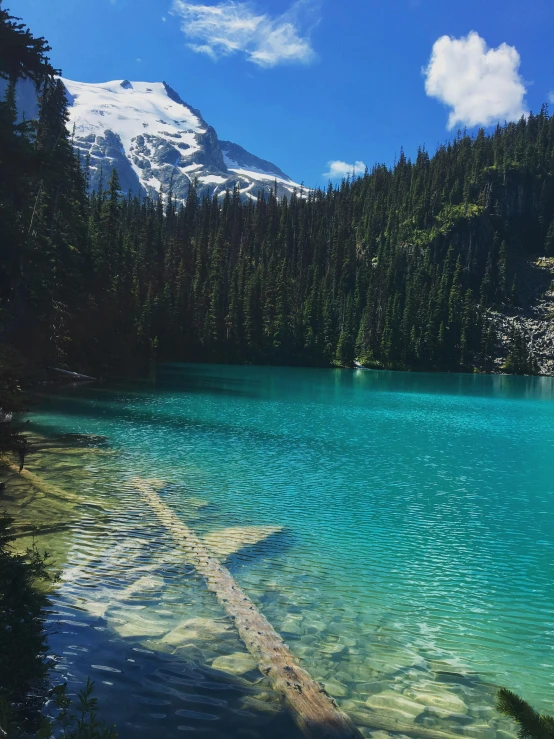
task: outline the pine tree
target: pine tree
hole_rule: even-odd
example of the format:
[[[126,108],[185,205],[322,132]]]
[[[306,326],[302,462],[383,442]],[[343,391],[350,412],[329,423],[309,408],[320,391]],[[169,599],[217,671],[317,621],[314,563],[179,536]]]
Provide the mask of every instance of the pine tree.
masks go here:
[[[498,690],[497,699],[497,708],[499,712],[515,721],[519,726],[518,735],[519,739],[554,739],[554,717],[538,713],[524,700],[514,693],[504,688]]]
[[[503,367],[504,371],[511,374],[530,375],[537,373],[536,361],[533,357],[522,332],[513,325],[510,335],[508,356]]]

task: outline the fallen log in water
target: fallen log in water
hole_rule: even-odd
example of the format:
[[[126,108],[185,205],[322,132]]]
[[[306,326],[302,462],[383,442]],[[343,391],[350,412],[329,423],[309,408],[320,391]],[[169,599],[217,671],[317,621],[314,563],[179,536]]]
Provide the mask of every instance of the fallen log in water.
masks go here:
[[[58,373],[63,375],[71,379],[78,381],[94,381],[97,379],[93,377],[67,370],[52,367],[51,370]]]
[[[88,496],[85,500],[77,495],[61,489],[45,480],[41,477],[32,472],[26,468],[21,469],[15,464],[8,461],[6,466],[13,472],[28,480],[31,485],[45,494],[50,496],[75,503],[84,504],[95,507],[104,508],[99,502],[92,502]]]
[[[12,535],[14,539],[24,538],[31,536],[41,536],[66,530],[68,527],[68,523],[61,523],[59,524],[47,525],[25,524],[19,524],[12,527]]]
[[[284,697],[296,723],[305,736],[315,739],[361,739],[362,735],[321,686],[304,669],[300,667],[284,642],[227,570],[200,538],[183,523],[178,517],[160,498],[152,484],[138,477],[130,481],[142,495],[160,520],[183,549],[189,562],[206,581],[208,589],[213,592],[234,623],[244,644],[257,661],[260,671],[269,678],[274,690]]]

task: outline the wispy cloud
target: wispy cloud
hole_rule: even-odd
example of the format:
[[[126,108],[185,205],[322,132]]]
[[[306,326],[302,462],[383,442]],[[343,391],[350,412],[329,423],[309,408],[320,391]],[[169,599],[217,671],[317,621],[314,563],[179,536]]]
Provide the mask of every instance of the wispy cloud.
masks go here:
[[[356,161],[353,163],[349,163],[339,160],[333,160],[328,162],[329,170],[322,175],[330,179],[341,179],[351,175],[359,175],[364,173],[366,169],[366,164],[362,161]]]
[[[550,103],[554,104],[554,91],[550,91],[548,94],[548,99]]]
[[[519,73],[520,57],[515,47],[503,43],[495,49],[488,48],[484,39],[473,30],[465,37],[457,39],[444,35],[435,42],[428,66],[424,69],[426,94],[436,98],[451,108],[448,123],[449,130],[458,124],[470,126],[481,125],[487,126],[498,121],[515,121],[525,114],[524,97],[527,91],[523,79]]]
[[[221,57],[239,53],[244,55],[247,60],[262,67],[272,67],[284,63],[298,63],[309,64],[317,58],[310,39],[311,32],[319,20],[320,0],[297,0],[286,13],[276,16],[259,12],[248,2],[225,0],[215,5],[200,4],[183,0],[173,0],[172,11],[182,19],[181,29],[189,41],[189,45],[194,51],[208,55],[215,60]]]

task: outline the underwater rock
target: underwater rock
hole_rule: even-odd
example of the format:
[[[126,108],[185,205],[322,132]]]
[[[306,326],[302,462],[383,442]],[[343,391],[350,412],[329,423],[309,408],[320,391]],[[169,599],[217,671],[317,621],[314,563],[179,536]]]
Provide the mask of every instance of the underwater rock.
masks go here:
[[[278,701],[274,698],[264,697],[270,695],[267,693],[261,693],[258,695],[246,695],[240,700],[242,707],[246,710],[254,711],[257,713],[264,713],[270,716],[274,716],[281,711],[281,707]]]
[[[90,601],[79,605],[90,614],[95,617],[100,618],[104,618],[106,612],[110,605],[110,603],[106,601],[105,602],[99,601]]]
[[[434,672],[439,673],[458,674],[465,677],[468,673],[466,669],[461,665],[459,661],[453,660],[445,660],[431,659],[429,662],[429,668]]]
[[[196,617],[185,621],[164,636],[162,642],[175,646],[181,646],[189,642],[202,641],[211,641],[216,640],[225,636],[233,636],[233,631],[230,625],[212,620],[208,618]]]
[[[423,714],[418,719],[418,723],[428,724],[432,726],[436,724],[437,720],[442,721],[447,721],[456,725],[463,724],[472,723],[475,719],[467,714],[461,713],[453,713],[452,711],[432,706],[426,706]]]
[[[315,650],[313,647],[300,644],[301,645],[295,645],[294,650],[295,655],[300,659],[307,659],[311,658],[314,654]]]
[[[242,706],[245,710],[249,710],[270,715],[275,715],[280,712],[281,709],[279,703],[275,700],[271,701],[262,699],[258,696],[251,696],[247,695],[240,700]]]
[[[466,726],[457,726],[455,730],[457,736],[463,736],[468,737],[471,739],[497,739],[497,730],[487,724],[479,723],[473,723]]]
[[[337,680],[333,678],[324,681],[325,688],[330,695],[334,697],[345,697],[349,692],[348,687]]]
[[[371,696],[366,700],[366,705],[380,714],[388,718],[412,723],[416,717],[423,713],[425,709],[423,705],[407,698],[405,695],[392,690],[386,690],[382,692]]]
[[[341,702],[341,708],[346,712],[357,727],[366,727],[374,730],[377,728],[375,724],[375,713],[364,706],[363,702],[351,700]]]
[[[122,624],[114,623],[113,629],[122,637],[126,638],[131,637],[160,636],[167,631],[167,626],[161,623],[144,619],[139,617]]]
[[[117,598],[124,600],[129,598],[134,595],[151,591],[157,591],[163,588],[165,584],[163,578],[152,576],[143,576],[124,589],[118,594]]]
[[[225,559],[246,547],[254,546],[268,538],[283,531],[283,527],[275,526],[247,526],[245,527],[232,527],[213,532],[204,536],[203,541],[211,550],[215,555],[221,559]]]
[[[503,729],[497,729],[496,739],[518,739],[517,734],[513,733],[511,733]]]
[[[325,656],[336,657],[340,655],[345,651],[346,647],[344,644],[333,642],[325,642],[319,650],[321,654]]]
[[[364,674],[363,665],[357,665],[354,670],[350,665],[349,670],[353,678],[359,677],[361,679],[356,682],[356,691],[359,693],[364,693],[370,695],[380,693],[390,688],[390,681],[386,680],[371,681],[367,681]]]
[[[244,652],[236,652],[231,654],[217,657],[212,663],[212,668],[221,671],[234,675],[242,675],[257,668],[257,664],[253,657],[248,653]]]
[[[280,632],[287,633],[297,635],[301,635],[303,632],[301,627],[302,619],[301,615],[295,614],[288,614],[285,618],[281,624]]]
[[[437,692],[431,692],[414,690],[405,690],[404,695],[426,706],[433,707],[441,710],[442,712],[450,714],[468,714],[468,707],[464,701],[459,698],[453,693],[445,691]]]
[[[197,664],[202,664],[210,662],[218,655],[212,651],[206,651],[194,644],[190,643],[175,648],[171,648],[172,653],[184,660],[194,662]],[[170,647],[170,645],[159,642],[157,643],[163,648],[159,651],[167,651]]]
[[[412,667],[419,667],[420,669],[426,667],[426,662],[421,656],[414,652],[392,649],[383,650],[382,654],[371,654],[364,663],[368,669],[368,674],[372,671],[376,673],[384,673],[389,674],[393,671],[405,670]]]
[[[173,645],[163,643],[160,639],[152,639],[148,638],[146,639],[140,640],[139,644],[146,649],[154,652],[158,652],[171,655],[173,655],[179,650],[172,646]],[[186,646],[192,646],[191,644]]]
[[[345,636],[341,636],[340,642],[350,649],[351,648],[355,647],[357,643],[356,639]]]

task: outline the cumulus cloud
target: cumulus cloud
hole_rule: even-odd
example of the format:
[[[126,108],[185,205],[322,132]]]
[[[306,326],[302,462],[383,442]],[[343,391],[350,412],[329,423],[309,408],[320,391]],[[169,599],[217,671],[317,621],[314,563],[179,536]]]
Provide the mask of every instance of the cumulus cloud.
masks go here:
[[[364,173],[366,169],[366,166],[364,162],[358,160],[353,163],[349,163],[339,160],[333,160],[328,162],[329,170],[322,175],[331,179],[341,179],[353,175],[359,175]]]
[[[181,27],[193,50],[216,59],[238,53],[243,54],[247,60],[262,67],[272,67],[284,63],[311,63],[316,57],[309,35],[319,20],[319,0],[297,0],[286,13],[273,17],[267,13],[257,12],[249,2],[239,2],[235,0],[225,0],[216,5],[200,4],[183,0],[173,0],[172,11],[182,19]]]
[[[503,43],[495,49],[489,48],[484,40],[474,30],[465,37],[457,39],[444,35],[435,42],[428,66],[424,69],[426,94],[436,98],[451,108],[448,123],[449,130],[457,124],[471,126],[481,125],[487,126],[499,121],[514,121],[527,113],[524,104],[526,88],[519,73],[520,57],[515,47]]]

